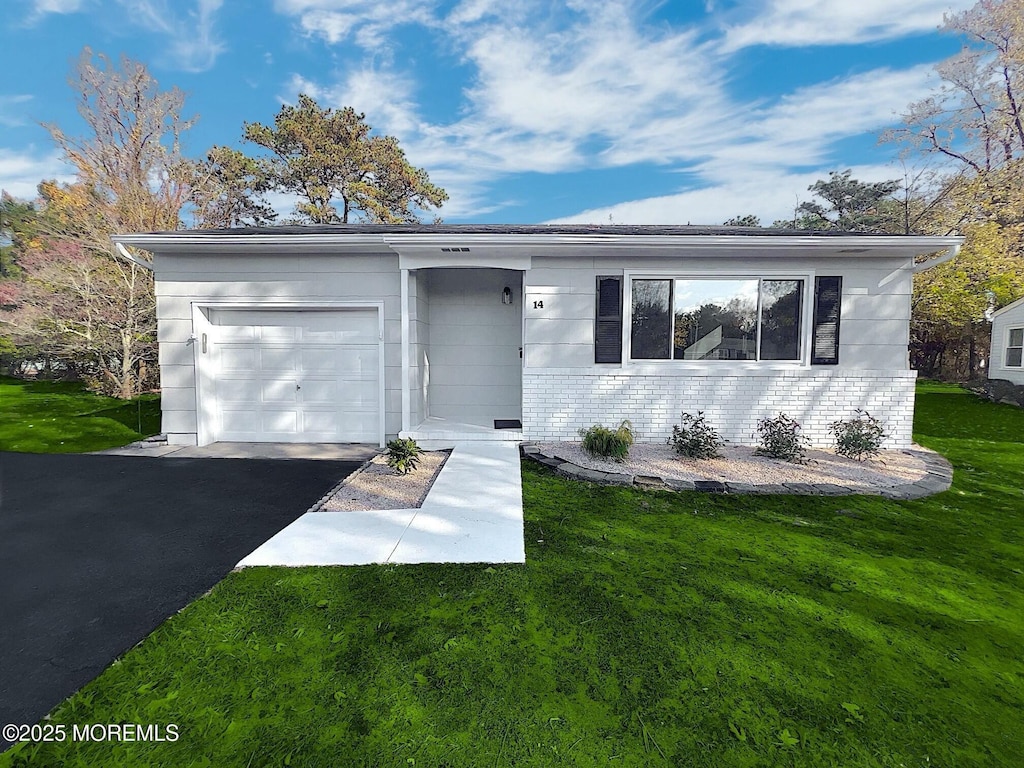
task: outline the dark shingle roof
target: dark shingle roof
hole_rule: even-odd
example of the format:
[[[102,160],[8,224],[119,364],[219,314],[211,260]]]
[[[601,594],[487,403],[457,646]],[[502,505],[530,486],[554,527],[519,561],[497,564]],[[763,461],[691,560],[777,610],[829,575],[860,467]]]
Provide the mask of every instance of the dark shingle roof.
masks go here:
[[[685,225],[596,225],[574,224],[529,225],[480,224],[367,224],[287,225],[267,227],[247,227],[237,228],[180,230],[181,234],[252,235],[278,235],[301,234],[313,235],[346,234],[424,234],[457,235],[477,234],[486,235],[644,235],[649,236],[726,235],[777,236],[876,236],[881,233],[828,230],[805,230],[770,228]],[[152,234],[176,234],[170,232]]]

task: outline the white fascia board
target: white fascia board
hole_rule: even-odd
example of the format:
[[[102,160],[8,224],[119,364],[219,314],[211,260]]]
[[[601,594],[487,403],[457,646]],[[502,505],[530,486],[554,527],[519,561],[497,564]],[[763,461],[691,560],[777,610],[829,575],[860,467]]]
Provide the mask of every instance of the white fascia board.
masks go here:
[[[196,252],[199,247],[225,253],[236,252],[243,253],[258,249],[301,250],[346,250],[392,252],[381,235],[291,234],[230,235],[220,234],[190,234],[187,230],[180,233],[162,234],[128,234],[111,236],[114,242],[156,252]]]
[[[1003,314],[1024,304],[1024,297],[1019,299],[997,310],[993,311],[992,317],[995,317]]]
[[[539,248],[573,250],[594,247],[611,250],[626,248],[651,251],[710,250],[732,251],[737,255],[746,255],[751,251],[811,252],[825,256],[873,256],[914,255],[954,249],[964,241],[961,237],[899,236],[878,235],[844,236],[694,235],[563,234],[426,233],[346,234],[199,234],[183,231],[174,233],[114,235],[112,241],[148,250],[166,252],[195,251],[197,246],[225,252],[250,252],[254,249],[270,248],[336,250],[374,250],[410,253],[424,249],[461,246],[468,247],[535,250]]]

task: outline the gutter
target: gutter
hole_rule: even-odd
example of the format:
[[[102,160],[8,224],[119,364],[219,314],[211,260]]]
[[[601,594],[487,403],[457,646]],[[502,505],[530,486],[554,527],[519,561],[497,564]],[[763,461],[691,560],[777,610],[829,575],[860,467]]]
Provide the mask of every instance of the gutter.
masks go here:
[[[197,245],[243,248],[257,246],[283,246],[313,248],[328,246],[375,246],[386,249],[406,247],[421,247],[426,248],[458,245],[484,247],[541,247],[553,245],[583,245],[661,247],[677,248],[684,247],[759,249],[795,249],[826,246],[835,250],[843,249],[912,248],[925,251],[959,247],[961,237],[869,236],[845,237],[837,236],[690,235],[556,234],[444,234],[440,233],[322,234],[191,234],[186,230],[172,233],[129,234],[115,235],[113,241],[149,250],[171,247],[183,249]]]
[[[918,274],[932,268],[950,261],[957,256],[960,251],[962,246],[962,242],[949,246],[946,253],[939,257],[915,264],[911,271],[914,274]]]
[[[137,266],[151,272],[153,271],[153,265],[142,260],[130,253],[120,241],[114,240],[115,249],[118,255]]]

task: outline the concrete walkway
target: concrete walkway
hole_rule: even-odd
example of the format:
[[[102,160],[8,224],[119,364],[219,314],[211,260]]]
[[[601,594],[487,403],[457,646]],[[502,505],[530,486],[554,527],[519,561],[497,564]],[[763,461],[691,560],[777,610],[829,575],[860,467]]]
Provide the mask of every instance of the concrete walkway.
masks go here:
[[[420,508],[361,512],[308,512],[242,560],[238,567],[266,565],[302,566],[309,565],[355,565],[379,563],[474,563],[525,562],[521,473],[518,446],[511,443],[489,442],[458,442]]]

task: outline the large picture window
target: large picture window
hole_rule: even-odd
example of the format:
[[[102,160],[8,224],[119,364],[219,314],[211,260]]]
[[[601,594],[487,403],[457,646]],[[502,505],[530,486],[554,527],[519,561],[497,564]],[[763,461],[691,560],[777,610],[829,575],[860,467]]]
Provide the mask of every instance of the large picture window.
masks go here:
[[[631,358],[638,360],[733,360],[746,361],[769,360],[798,361],[801,357],[801,323],[804,281],[799,279],[761,279],[751,278],[701,279],[636,279],[632,281]]]

